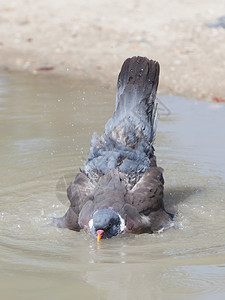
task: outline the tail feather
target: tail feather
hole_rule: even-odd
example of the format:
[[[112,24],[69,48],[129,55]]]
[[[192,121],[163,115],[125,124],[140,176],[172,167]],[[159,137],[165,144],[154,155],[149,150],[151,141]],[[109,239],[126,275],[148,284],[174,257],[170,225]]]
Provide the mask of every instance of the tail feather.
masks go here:
[[[133,57],[127,59],[124,63],[118,78],[116,100],[116,108],[112,118],[106,123],[104,135],[99,138],[95,133],[93,137],[88,161],[86,162],[84,170],[89,177],[94,179],[100,174],[105,174],[116,168],[129,175],[140,174],[144,172],[150,165],[150,159],[153,154],[153,144],[155,136],[155,128],[157,112],[157,108],[155,101],[159,78],[159,66],[158,62],[142,57]]]
[[[135,141],[135,146],[137,146],[140,141],[144,137],[146,142],[149,146],[153,143],[155,135],[156,106],[155,101],[159,78],[159,66],[158,62],[142,57],[135,57],[131,58],[128,58],[124,63],[118,78],[116,100],[116,108],[113,117],[108,122],[105,127],[105,135],[112,133],[117,140],[129,145],[129,137],[124,142],[124,136],[134,135],[139,136],[139,142]],[[134,126],[135,130],[132,130]]]
[[[147,104],[151,105],[156,95],[158,85],[159,77],[159,63],[155,61],[147,59],[146,57],[133,57],[125,60],[121,69],[121,71],[118,77],[117,87],[116,104],[116,111],[118,110],[118,106],[123,100],[126,106],[129,106],[131,103],[131,107],[127,107],[128,109],[136,106],[141,100],[145,98],[149,100]]]

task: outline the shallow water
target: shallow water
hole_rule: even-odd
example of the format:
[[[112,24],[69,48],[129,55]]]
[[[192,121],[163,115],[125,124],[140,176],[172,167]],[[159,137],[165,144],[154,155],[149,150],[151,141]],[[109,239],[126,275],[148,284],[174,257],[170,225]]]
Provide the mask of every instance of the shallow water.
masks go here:
[[[71,81],[64,78],[5,73],[0,76],[0,130],[1,134],[0,149],[1,164],[0,199],[0,263],[1,267],[0,282],[2,299],[160,299],[225,299],[225,230],[224,226],[225,204],[225,163],[224,159],[225,147],[225,104],[214,104],[160,96],[158,130],[155,146],[158,163],[165,171],[165,204],[167,209],[176,214],[176,226],[162,234],[126,235],[97,243],[90,235],[56,228],[51,223],[53,217],[63,215],[68,206],[65,191],[65,187],[73,178],[88,156],[90,139],[93,131],[102,133],[106,120],[113,114],[115,93],[100,86],[94,82]],[[169,115],[164,105],[170,110]]]

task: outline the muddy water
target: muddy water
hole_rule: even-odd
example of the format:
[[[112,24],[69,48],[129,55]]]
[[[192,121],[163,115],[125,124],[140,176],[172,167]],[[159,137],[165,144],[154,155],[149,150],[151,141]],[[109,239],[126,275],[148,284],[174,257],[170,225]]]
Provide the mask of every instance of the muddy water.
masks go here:
[[[67,209],[68,204],[65,193],[65,185],[69,183],[88,155],[90,138],[93,131],[102,132],[105,121],[111,116],[114,106],[114,93],[92,82],[71,81],[60,78],[52,78],[19,74],[1,74],[0,79],[0,130],[1,134],[0,147],[1,166],[0,171],[0,269],[1,299],[173,299],[225,299],[225,230],[224,226],[225,204],[225,153],[225,106],[221,104],[212,104],[160,96],[158,130],[157,139],[155,145],[158,162],[165,170],[165,205],[169,211],[176,213],[176,227],[161,234],[145,235],[124,235],[118,238],[103,241],[99,244],[89,235],[56,228],[51,223],[52,217],[62,215]],[[170,110],[169,114],[163,104]]]

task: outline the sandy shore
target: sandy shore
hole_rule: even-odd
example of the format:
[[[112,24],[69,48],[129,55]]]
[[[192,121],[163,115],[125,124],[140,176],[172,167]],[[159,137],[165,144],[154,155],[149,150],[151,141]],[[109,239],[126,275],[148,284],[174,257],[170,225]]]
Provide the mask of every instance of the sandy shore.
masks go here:
[[[48,72],[48,74],[61,74],[76,78],[91,78],[100,80],[103,85],[115,87],[116,79],[122,63],[126,58],[135,55],[145,56],[159,61],[161,66],[160,92],[166,94],[180,95],[192,98],[211,100],[214,96],[225,98],[225,29],[221,27],[210,27],[206,26],[225,14],[225,2],[220,0],[161,0],[157,1],[149,0],[144,1],[130,0],[126,1],[88,0],[84,1],[70,0],[47,0],[43,1],[29,0],[6,1],[0,0],[0,53],[1,59],[0,70],[25,70],[33,73],[42,72]]]

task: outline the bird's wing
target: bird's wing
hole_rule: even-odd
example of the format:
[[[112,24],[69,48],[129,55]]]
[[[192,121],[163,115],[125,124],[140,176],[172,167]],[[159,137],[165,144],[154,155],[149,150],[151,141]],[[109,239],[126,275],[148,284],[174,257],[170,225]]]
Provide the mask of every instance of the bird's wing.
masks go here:
[[[55,217],[54,222],[58,227],[65,228],[69,228],[69,229],[78,231],[80,230],[80,226],[78,222],[80,212],[85,204],[90,201],[92,202],[93,198],[93,194],[92,194],[95,187],[95,185],[91,183],[89,179],[85,174],[81,172],[82,173],[78,173],[74,181],[70,185],[67,190],[67,194],[68,198],[69,199],[71,204],[68,210],[64,216],[60,218],[56,218]]]
[[[81,172],[82,173],[78,173],[73,183],[71,183],[67,190],[67,195],[72,207],[74,208],[76,213],[79,214],[83,206],[87,201],[92,199],[93,197],[92,193],[95,187],[95,186],[85,174]]]
[[[163,173],[163,169],[156,166],[155,157],[151,158],[152,166],[148,169],[147,169],[142,177],[136,184],[128,193],[126,198],[126,202],[133,207],[144,220],[147,220],[146,217],[149,219],[151,231],[158,231],[169,226],[169,223],[171,223],[171,217],[166,213],[164,209],[163,196],[164,184]]]
[[[135,185],[128,193],[126,202],[132,205],[137,209],[139,213],[148,216],[151,211],[157,210],[162,207],[163,209],[163,184],[164,182],[162,172],[164,171],[160,168],[155,166],[151,166],[151,167],[147,169],[139,181]]]
[[[71,230],[78,231],[80,231],[80,227],[78,223],[78,216],[72,207],[69,207],[69,208],[64,216],[59,218],[53,218],[53,222],[60,228],[67,228]]]

